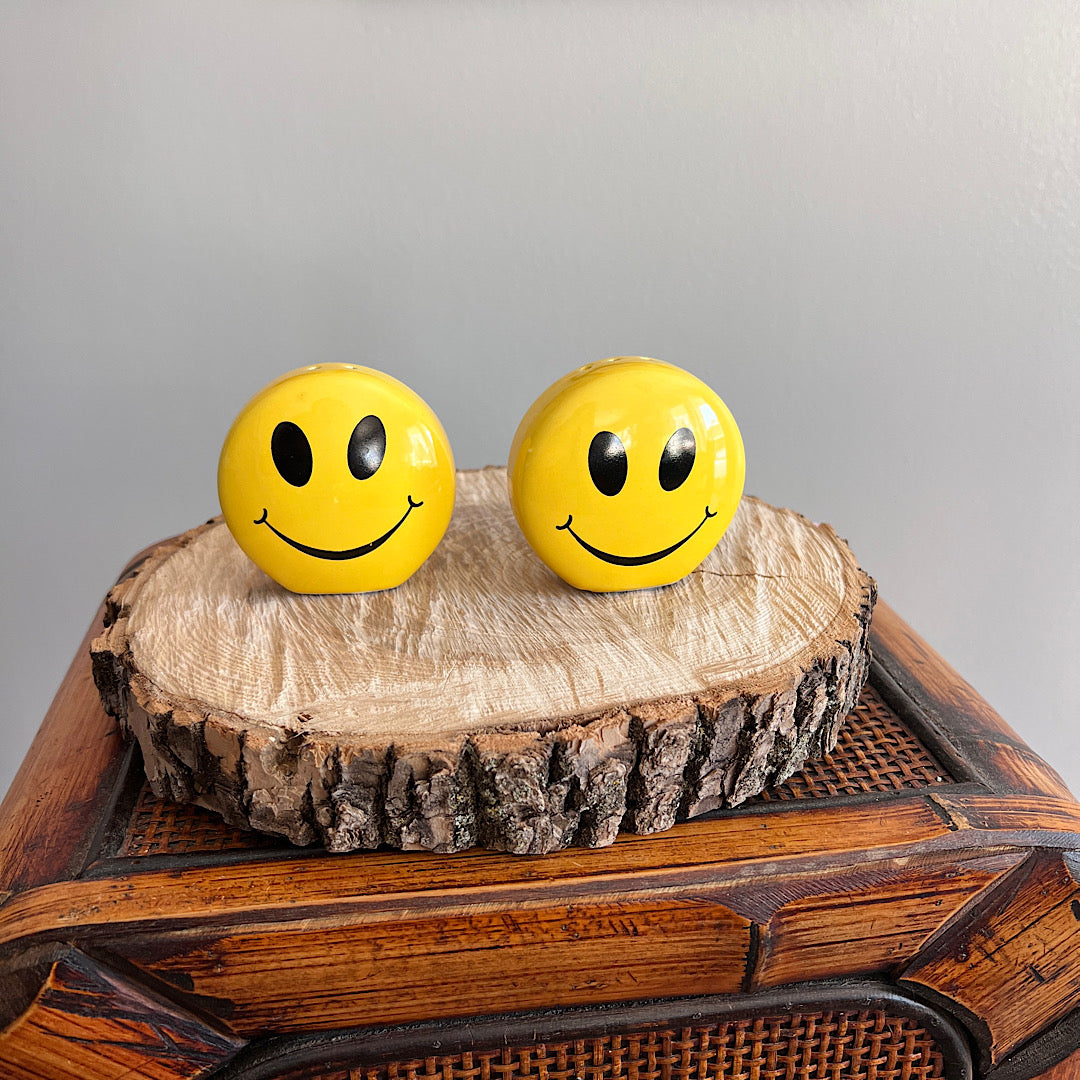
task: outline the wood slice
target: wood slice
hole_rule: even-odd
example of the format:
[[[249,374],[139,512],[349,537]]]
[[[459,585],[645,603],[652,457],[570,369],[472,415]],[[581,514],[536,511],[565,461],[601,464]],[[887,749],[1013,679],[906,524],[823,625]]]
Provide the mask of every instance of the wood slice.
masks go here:
[[[219,519],[160,546],[109,592],[105,633],[92,644],[95,678],[106,708],[141,745],[149,783],[160,797],[201,804],[236,824],[343,851],[379,846],[454,851],[478,845],[524,854],[610,844],[621,828],[648,834],[714,808],[738,804],[833,748],[841,722],[857,701],[870,662],[867,640],[876,587],[832,529],[747,496],[716,549],[689,578],[662,589],[600,595],[576,591],[554,576],[527,547],[509,508],[504,468],[460,472],[453,522],[437,551],[405,585],[377,594],[298,596],[278,587],[245,557]]]

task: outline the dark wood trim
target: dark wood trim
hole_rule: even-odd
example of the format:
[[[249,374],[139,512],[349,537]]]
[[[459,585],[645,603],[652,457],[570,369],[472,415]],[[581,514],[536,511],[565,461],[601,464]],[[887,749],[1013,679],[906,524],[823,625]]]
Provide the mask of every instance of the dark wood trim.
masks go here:
[[[933,722],[924,709],[918,706],[900,684],[888,664],[897,665],[897,659],[883,649],[875,636],[872,624],[870,636],[873,654],[868,680],[886,703],[920,740],[955,780],[959,784],[976,784],[984,790],[991,790],[992,778],[980,774],[977,766],[963,757],[947,731]],[[905,673],[897,672],[902,679]]]
[[[115,721],[105,713],[90,673],[89,647],[92,639],[100,634],[110,614],[104,601],[94,616],[24,760],[0,806],[0,910],[11,895],[34,886],[77,876],[93,857],[102,840],[101,823],[115,818],[104,809],[114,801],[130,770],[129,752]],[[132,576],[156,545],[141,550],[127,563],[116,581]]]
[[[919,725],[936,743],[950,745],[969,770],[998,794],[1035,794],[1067,799],[1074,798],[1056,771],[1034,753],[998,713],[886,603],[879,600],[875,610],[870,636],[874,656],[913,706]]]
[[[100,609],[55,697],[39,731],[0,808],[0,905],[11,895],[38,885],[74,878],[84,866],[105,813],[122,778],[127,749],[114,720],[106,715],[89,674],[89,640],[99,631],[102,613]]]
[[[176,869],[157,868],[128,877],[56,882],[27,892],[9,901],[0,920],[0,940],[15,942],[45,933],[115,933],[122,924],[129,929],[204,924],[212,911],[218,921],[238,918],[259,923],[314,918],[328,912],[359,917],[365,912],[421,909],[432,903],[467,904],[605,893],[611,890],[684,889],[761,877],[763,845],[792,872],[986,845],[1001,847],[1007,842],[992,833],[959,832],[942,819],[924,795],[852,807],[835,803],[768,815],[733,815],[720,830],[710,821],[695,820],[651,837],[628,837],[607,848],[583,852],[574,848],[537,859],[475,851],[443,856],[381,851],[323,859],[298,857],[246,863],[242,873],[220,874],[216,865],[186,868],[182,890],[176,887]]]
[[[137,743],[128,741],[126,758],[121,767],[109,805],[103,815],[100,828],[93,842],[88,849],[85,862],[79,876],[84,877],[94,868],[109,860],[123,843],[138,795],[145,781],[140,751]]]
[[[967,735],[1004,739],[1023,745],[1019,736],[952,666],[914,631],[886,602],[880,601],[875,609],[871,636],[880,660],[894,675],[905,691],[928,714],[940,713],[947,717],[950,730]]]
[[[0,963],[0,1033],[28,1009],[46,981],[53,966],[70,951],[70,946],[60,941],[38,946],[31,946]]]
[[[261,1040],[248,1045],[231,1063],[213,1075],[213,1080],[273,1080],[286,1071],[323,1066],[360,1068],[392,1060],[445,1056],[471,1050],[599,1037],[622,1032],[655,1030],[682,1024],[689,1026],[709,1020],[730,1020],[804,1011],[883,1009],[915,1020],[931,1034],[943,1055],[949,1080],[972,1080],[972,1064],[965,1033],[948,1018],[887,983],[870,980],[842,982],[828,980],[787,986],[763,993],[656,1000],[599,1008],[547,1010],[436,1024],[416,1024],[382,1028],[342,1029],[311,1037]]]
[[[950,999],[956,1007],[966,1009],[985,1022],[990,1043],[980,1042],[980,1063],[985,1071],[1001,1062],[1030,1039],[1033,1032],[1057,1022],[1075,1008],[1080,979],[1080,951],[1075,943],[1080,935],[1080,888],[1061,851],[1037,850],[992,891],[985,904],[975,904],[947,937],[941,937],[898,972],[903,986],[920,985]]]
[[[1025,1080],[1053,1072],[1053,1078],[1048,1076],[1046,1080],[1063,1080],[1074,1075],[1080,1075],[1080,1056],[1068,1065],[1069,1058],[1080,1055],[1080,1007],[1069,1014],[1056,1024],[1008,1057],[998,1066],[985,1074],[983,1080]]]

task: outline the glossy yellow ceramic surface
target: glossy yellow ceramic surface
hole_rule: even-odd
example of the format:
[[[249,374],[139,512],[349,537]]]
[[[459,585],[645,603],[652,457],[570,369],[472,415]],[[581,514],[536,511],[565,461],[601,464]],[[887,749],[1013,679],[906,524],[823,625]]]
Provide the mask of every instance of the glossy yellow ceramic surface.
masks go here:
[[[269,576],[288,589],[302,593],[342,593],[384,590],[401,584],[427,559],[445,533],[453,510],[456,473],[449,443],[437,416],[417,394],[398,380],[375,370],[350,364],[324,364],[292,371],[261,390],[240,413],[226,437],[219,462],[218,492],[226,523],[242,550]]]
[[[732,415],[718,395],[700,379],[672,365],[641,357],[619,357],[587,365],[561,378],[539,397],[521,421],[511,448],[508,475],[511,503],[520,527],[535,552],[558,576],[579,589],[600,592],[641,589],[674,583],[695,569],[715,546],[734,515],[743,490],[745,467],[742,439]]]

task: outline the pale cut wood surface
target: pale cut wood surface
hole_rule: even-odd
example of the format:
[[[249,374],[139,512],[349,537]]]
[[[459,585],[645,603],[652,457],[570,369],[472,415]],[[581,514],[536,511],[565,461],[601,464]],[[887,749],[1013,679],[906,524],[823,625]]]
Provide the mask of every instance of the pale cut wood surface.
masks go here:
[[[242,554],[223,524],[206,530],[143,580],[127,625],[134,660],[140,671],[168,695],[192,698],[295,731],[326,732],[367,741],[414,736],[419,740],[506,725],[535,724],[669,694],[697,694],[721,683],[737,689],[773,684],[785,669],[793,674],[813,659],[818,640],[844,613],[850,559],[828,530],[808,528],[804,519],[748,498],[720,544],[701,568],[669,589],[600,594],[577,591],[556,578],[529,550],[509,512],[492,513],[506,498],[503,470],[464,474],[452,534],[403,590],[351,595],[295,595],[282,590]]]
[[[113,623],[94,647],[96,676],[106,705],[140,739],[151,783],[161,795],[209,805],[236,822],[342,850],[379,844],[453,850],[478,842],[515,851],[544,851],[575,843],[609,844],[621,825],[646,833],[716,806],[741,801],[830,747],[864,680],[873,584],[832,529],[747,497],[717,548],[689,578],[663,589],[600,595],[575,591],[549,572],[527,546],[509,511],[503,468],[459,473],[454,519],[439,549],[404,586],[379,594],[299,596],[283,591],[245,558],[222,523],[212,522],[160,548],[109,596]]]

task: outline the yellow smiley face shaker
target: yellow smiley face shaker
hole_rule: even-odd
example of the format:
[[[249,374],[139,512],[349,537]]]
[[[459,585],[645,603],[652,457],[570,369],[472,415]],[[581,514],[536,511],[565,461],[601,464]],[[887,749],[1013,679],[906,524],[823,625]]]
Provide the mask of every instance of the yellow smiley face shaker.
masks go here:
[[[264,388],[243,408],[225,439],[219,462],[218,491],[225,522],[242,550],[268,575],[289,590],[300,593],[352,593],[394,588],[413,574],[434,550],[449,525],[454,503],[455,469],[449,442],[435,413],[413,390],[386,374],[352,364],[323,364],[291,371]]]
[[[731,413],[713,390],[688,372],[656,360],[638,357],[619,357],[587,365],[561,378],[538,398],[520,423],[510,451],[508,479],[512,509],[527,540],[547,566],[575,588],[598,592],[642,589],[674,583],[695,569],[713,549],[735,514],[743,489],[746,464],[741,436]]]

